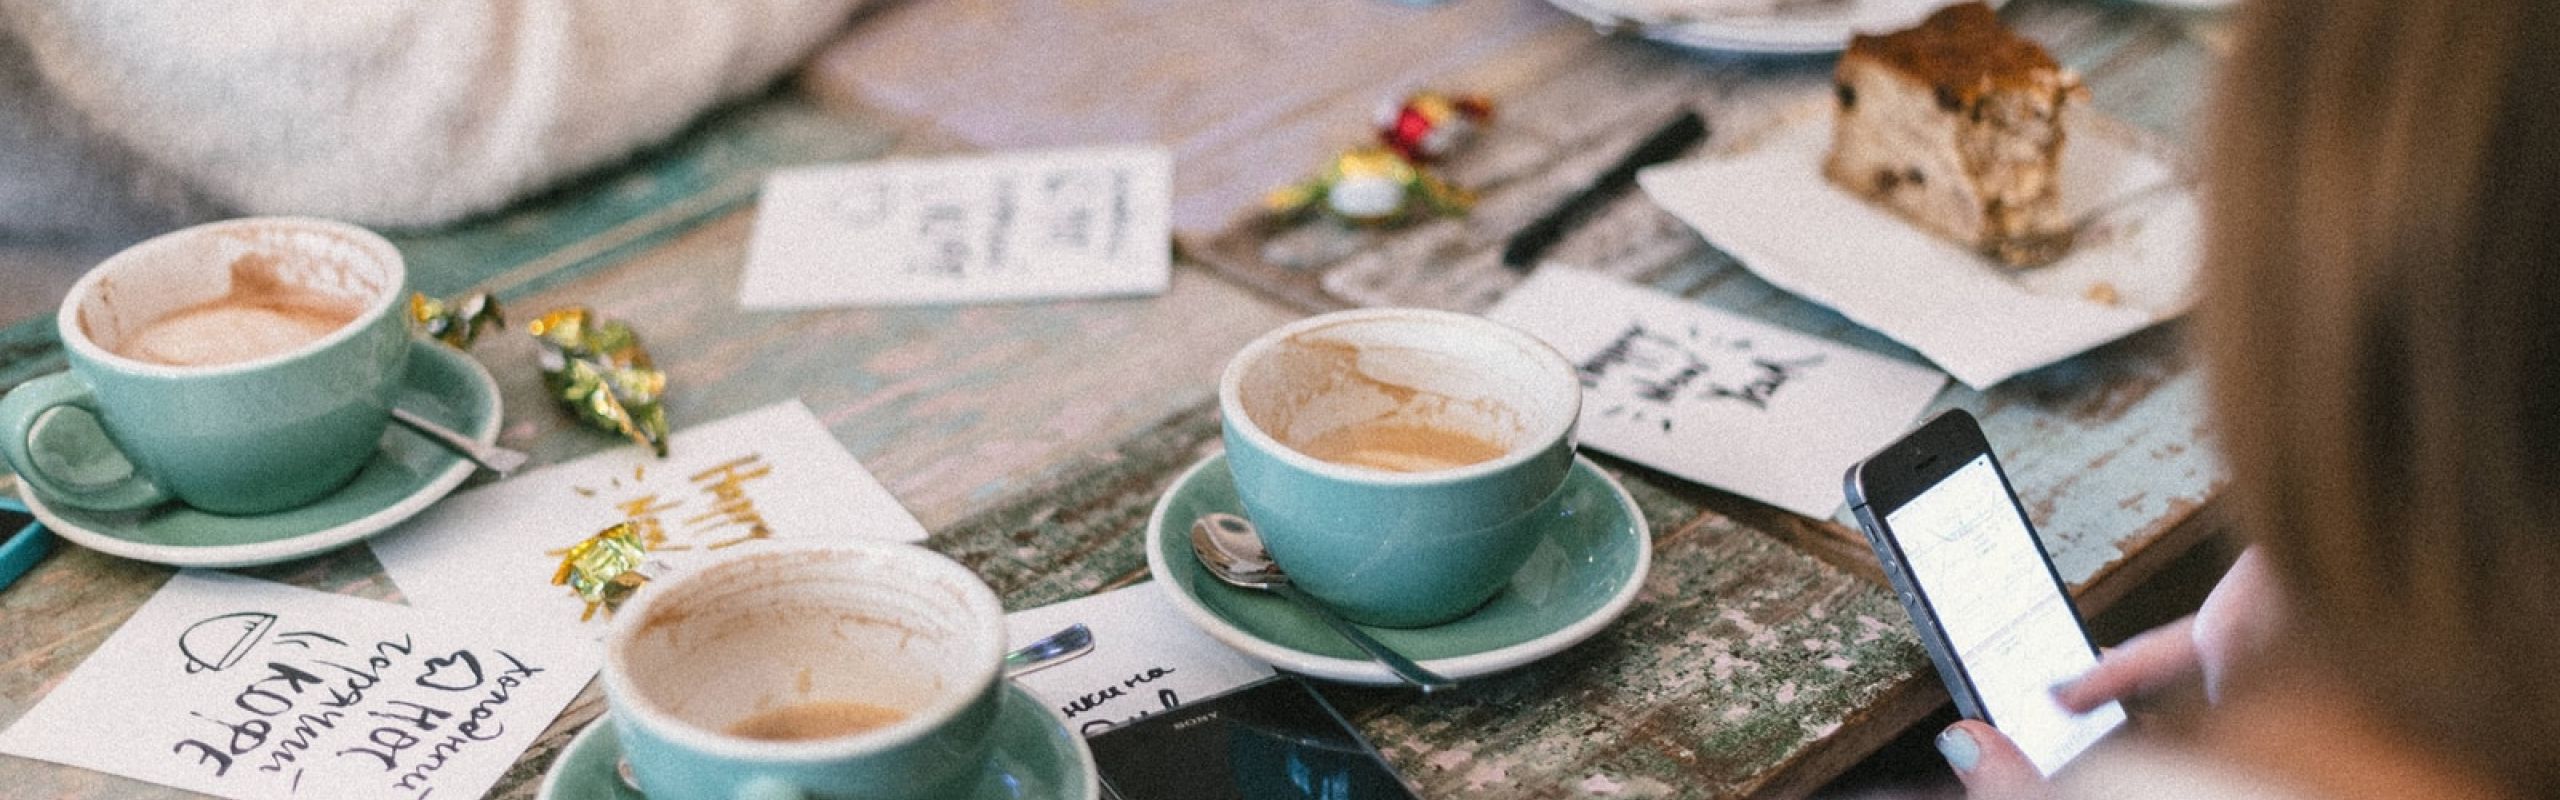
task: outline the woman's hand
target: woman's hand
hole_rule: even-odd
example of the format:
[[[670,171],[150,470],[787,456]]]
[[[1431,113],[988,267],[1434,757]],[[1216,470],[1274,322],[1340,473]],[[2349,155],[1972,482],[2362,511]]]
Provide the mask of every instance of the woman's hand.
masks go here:
[[[2193,677],[2202,677],[2208,700],[2218,699],[2221,680],[2235,662],[2261,649],[2280,615],[2272,581],[2257,550],[2243,551],[2195,614],[2143,633],[2103,653],[2097,665],[2080,677],[2054,687],[2055,698],[2074,713],[2084,713],[2107,703],[2150,694]]]
[[[2103,652],[2097,664],[2081,676],[2056,685],[2053,689],[2054,698],[2065,708],[2075,713],[2085,713],[2108,703],[2158,692],[2204,671],[2192,615],[2145,632]]]
[[[1934,743],[1964,786],[1967,800],[2037,800],[2051,796],[2050,785],[2013,741],[1989,724],[1976,720],[1961,720],[1940,733]]]
[[[2209,700],[2217,697],[2221,679],[2237,659],[2246,659],[2263,645],[2281,614],[2272,582],[2257,551],[2251,549],[2237,559],[2196,614],[2144,632],[2103,653],[2097,665],[2079,677],[2055,686],[2053,695],[2063,707],[2082,714],[2108,703],[2147,695],[2194,677],[2202,677]],[[2010,738],[1982,721],[1963,720],[1942,731],[1935,744],[1964,785],[1971,800],[2023,800],[2048,796],[2049,786]]]

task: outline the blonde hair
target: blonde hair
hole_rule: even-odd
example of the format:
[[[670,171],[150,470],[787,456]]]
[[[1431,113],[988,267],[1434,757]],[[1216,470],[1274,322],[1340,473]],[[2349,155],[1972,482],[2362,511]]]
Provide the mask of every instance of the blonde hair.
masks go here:
[[[2407,739],[2528,796],[2560,796],[2560,35],[2560,9],[2530,0],[2249,0],[2218,104],[2208,168],[2208,279],[2198,332],[2213,364],[2212,395],[2241,523],[2260,543],[2287,601],[2290,657],[2338,679]]]

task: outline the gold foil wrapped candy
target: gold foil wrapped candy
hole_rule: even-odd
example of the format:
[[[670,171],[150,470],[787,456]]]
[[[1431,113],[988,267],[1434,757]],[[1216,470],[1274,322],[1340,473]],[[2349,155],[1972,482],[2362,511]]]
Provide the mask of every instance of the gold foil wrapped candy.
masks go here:
[[[1279,216],[1296,218],[1319,210],[1355,224],[1387,224],[1402,221],[1420,211],[1452,216],[1465,213],[1475,201],[1472,194],[1448,183],[1394,151],[1382,146],[1366,146],[1339,155],[1315,178],[1274,191],[1265,197],[1266,209]]]
[[[668,430],[662,402],[667,376],[654,368],[637,335],[622,321],[603,320],[585,307],[573,307],[549,311],[529,324],[527,329],[538,340],[540,365],[549,388],[580,419],[594,427],[619,434],[652,448],[658,457],[666,457]]]
[[[626,522],[616,524],[568,548],[551,582],[556,586],[567,586],[587,603],[581,622],[592,619],[598,607],[614,610],[649,578],[637,570],[645,559],[646,549],[639,539],[635,527]]]
[[[505,324],[499,304],[488,293],[475,293],[459,296],[449,300],[437,300],[420,293],[413,293],[409,303],[410,318],[418,330],[455,348],[467,350],[486,329],[491,327],[504,328]]]

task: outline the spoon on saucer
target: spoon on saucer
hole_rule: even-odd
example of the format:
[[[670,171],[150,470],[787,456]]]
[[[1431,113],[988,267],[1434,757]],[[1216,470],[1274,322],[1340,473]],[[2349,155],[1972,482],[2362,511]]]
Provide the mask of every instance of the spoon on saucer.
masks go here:
[[[530,458],[525,453],[507,448],[483,444],[412,412],[395,407],[391,411],[392,418],[400,424],[449,450],[502,477],[506,476],[524,464]]]
[[[1010,679],[1083,656],[1094,650],[1094,639],[1088,625],[1076,623],[1006,654],[1003,659],[1003,678]],[[627,758],[617,758],[616,773],[622,784],[633,791],[640,791]]]
[[[1270,558],[1252,522],[1232,514],[1210,513],[1197,517],[1190,531],[1194,554],[1211,575],[1229,585],[1275,593],[1313,614],[1354,645],[1409,684],[1427,693],[1454,688],[1458,684],[1432,672],[1379,642],[1294,586],[1284,571]]]

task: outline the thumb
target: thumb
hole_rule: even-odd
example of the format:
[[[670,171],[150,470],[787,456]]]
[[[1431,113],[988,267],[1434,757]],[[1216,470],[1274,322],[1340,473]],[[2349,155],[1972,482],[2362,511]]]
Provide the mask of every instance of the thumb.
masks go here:
[[[1990,725],[1976,720],[1962,720],[1942,731],[1936,739],[1936,745],[1964,786],[1968,800],[2033,800],[2048,796],[2048,786],[2034,765],[2009,738]]]

